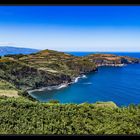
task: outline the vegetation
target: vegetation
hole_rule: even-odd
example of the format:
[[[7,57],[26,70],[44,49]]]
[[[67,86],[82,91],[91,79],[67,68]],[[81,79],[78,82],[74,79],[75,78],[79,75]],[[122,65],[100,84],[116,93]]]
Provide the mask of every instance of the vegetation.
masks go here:
[[[8,82],[2,79],[0,79],[0,89],[3,90],[1,89],[5,90],[12,89],[16,89],[15,86]]]
[[[57,100],[49,100],[49,103],[56,104],[60,102]]]
[[[6,55],[0,59],[0,78],[8,82],[13,84],[17,89],[25,91],[44,87],[58,85],[65,82],[71,82],[72,78],[74,77],[79,75],[79,74],[88,72],[96,69],[96,67],[93,63],[88,61],[89,60],[82,60],[82,58],[77,57],[61,52],[59,52],[51,50],[44,50],[37,53],[32,54],[28,55],[19,54],[17,55]]]
[[[35,99],[28,94],[27,91],[18,90],[15,86],[8,82],[4,80],[0,79],[0,97],[5,97],[3,96],[8,97],[16,97],[14,98],[25,97],[23,98],[28,99],[32,101],[36,101],[36,99]]]
[[[140,60],[138,59],[127,57],[122,57],[114,55],[108,54],[97,54],[89,55],[85,57],[78,57],[68,54],[51,50],[44,50],[37,53],[32,54],[28,55],[19,54],[17,55],[11,55],[13,54],[6,55],[1,58],[0,59],[0,78],[10,83],[15,86],[18,90],[22,90],[23,91],[41,88],[43,87],[50,86],[59,85],[59,84],[71,82],[73,78],[78,76],[81,74],[90,73],[88,72],[96,71],[98,65],[102,64],[100,65],[110,64],[114,66],[114,64],[119,65],[117,64],[128,63],[138,63]]]
[[[11,54],[6,54],[8,55],[4,55],[4,57],[9,57],[13,58],[18,59],[24,56],[27,56],[23,54],[15,54],[17,55]]]
[[[27,90],[39,88],[47,86],[51,86],[60,84],[64,82],[71,82],[72,78],[79,75],[79,74],[91,72],[96,70],[96,64],[133,63],[137,63],[140,61],[137,59],[126,57],[118,57],[114,55],[92,55],[85,57],[75,57],[75,56],[51,50],[45,50],[34,54],[26,55],[18,54],[20,55],[7,55],[0,58],[0,134],[140,134],[140,106],[131,105],[127,107],[118,107],[112,102],[98,102],[94,104],[83,103],[79,105],[75,104],[61,104],[56,100],[52,100],[47,103],[41,103],[32,98],[27,92]]]
[[[13,97],[18,97],[18,91],[15,87],[15,86],[8,82],[4,80],[0,79],[0,96],[4,96]]]
[[[71,78],[66,75],[62,74],[52,74],[47,72],[43,70],[41,70],[23,63],[18,61],[12,60],[7,60],[7,62],[1,62],[0,65],[1,66],[0,71],[0,78],[13,84],[17,89],[24,90],[35,89],[41,87],[52,85],[54,84],[55,85],[62,83],[65,79],[65,81],[69,81],[70,79]]]
[[[33,102],[26,99],[20,97],[19,99],[2,97],[0,99],[0,134],[140,134],[140,106],[135,106],[131,105],[127,107],[122,107],[120,108],[111,104],[114,104],[106,101],[105,105],[103,103],[91,104],[86,103],[78,105],[76,104],[61,104],[45,103]]]
[[[140,59],[138,58],[133,58],[125,56],[119,56],[111,54],[92,54],[85,57],[86,58],[97,65],[111,65],[109,66],[113,65],[111,66],[122,64],[127,64],[140,63]]]

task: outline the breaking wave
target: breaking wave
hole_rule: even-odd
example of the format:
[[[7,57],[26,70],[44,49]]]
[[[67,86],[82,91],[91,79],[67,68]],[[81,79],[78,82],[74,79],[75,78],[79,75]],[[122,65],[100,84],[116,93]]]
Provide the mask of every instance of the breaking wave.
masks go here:
[[[59,90],[59,89],[67,87],[69,84],[77,83],[80,78],[87,78],[86,75],[82,75],[80,76],[79,76],[73,79],[74,80],[70,83],[63,83],[59,85],[53,86],[43,87],[39,89],[29,90],[28,92],[29,94],[33,92],[39,91],[43,91],[48,90],[48,91],[55,90]],[[89,84],[89,83],[88,82],[88,84]]]

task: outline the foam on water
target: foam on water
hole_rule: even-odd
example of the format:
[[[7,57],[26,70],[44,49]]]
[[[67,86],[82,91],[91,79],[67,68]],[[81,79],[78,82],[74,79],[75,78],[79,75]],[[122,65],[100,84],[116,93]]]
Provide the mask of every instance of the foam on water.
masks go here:
[[[64,88],[68,86],[68,84],[61,84],[63,85],[59,85],[56,89],[59,89]]]
[[[82,78],[87,78],[87,76],[86,75],[82,75]]]
[[[86,82],[88,83],[82,83],[88,85],[94,84],[90,82]]]

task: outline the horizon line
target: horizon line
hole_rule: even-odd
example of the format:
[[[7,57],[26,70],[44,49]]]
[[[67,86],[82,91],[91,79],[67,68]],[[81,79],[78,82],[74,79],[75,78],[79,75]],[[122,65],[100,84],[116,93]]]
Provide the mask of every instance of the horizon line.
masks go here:
[[[126,52],[130,53],[132,52],[133,53],[140,53],[140,49],[139,51],[118,51],[120,50],[114,51],[103,51],[95,50],[87,51],[89,50],[85,51],[76,51],[70,50],[72,51],[68,50],[63,50],[49,49],[48,48],[42,49],[37,48],[23,47],[12,46],[4,45],[0,45],[0,47],[9,47],[13,48],[11,47],[15,48],[19,49],[17,48],[21,49],[19,48],[24,49],[24,48],[27,49],[35,49],[40,51],[45,50],[51,50],[63,52],[88,52],[86,53],[90,52],[88,53],[93,52],[98,52],[96,53],[101,52],[115,52],[128,53]]]

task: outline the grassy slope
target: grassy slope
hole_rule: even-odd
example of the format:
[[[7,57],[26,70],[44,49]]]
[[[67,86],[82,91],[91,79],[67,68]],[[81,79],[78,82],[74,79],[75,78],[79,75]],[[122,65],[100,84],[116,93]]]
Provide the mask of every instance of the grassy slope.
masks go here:
[[[35,89],[48,86],[62,84],[60,83],[67,82],[71,82],[72,78],[78,76],[78,75],[83,73],[87,73],[96,69],[96,63],[105,63],[110,64],[114,63],[119,64],[126,61],[127,60],[122,59],[122,58],[115,55],[103,54],[97,54],[91,55],[84,57],[78,57],[61,52],[59,52],[51,50],[44,50],[37,53],[32,54],[28,55],[20,55],[22,54],[16,55],[9,55],[0,59],[0,78],[1,78],[11,83],[16,86],[17,89],[24,90]],[[131,59],[133,62],[138,61],[137,59],[129,58],[126,59]],[[94,62],[90,62],[91,59]]]
[[[29,101],[22,98],[18,98],[18,100],[13,98],[0,98],[0,134],[140,134],[140,106],[133,106],[118,108],[115,104],[111,103],[106,103],[88,104],[86,103],[78,105],[74,104],[57,104],[41,103]]]
[[[43,70],[38,69],[32,66],[30,66],[22,62],[20,62],[16,60],[7,60],[7,62],[1,62],[0,64],[1,66],[0,71],[0,75],[1,79],[3,79],[15,85],[16,87],[16,88],[24,90],[28,89],[37,88],[41,86],[45,86],[53,84],[59,84],[64,80],[70,79],[67,75],[59,73],[60,74],[49,73]]]
[[[5,80],[13,84],[19,89],[25,90],[30,89],[34,89],[52,85],[56,85],[60,84],[64,82],[70,82],[73,77],[78,75],[82,73],[88,72],[93,70],[96,69],[95,65],[87,60],[83,60],[83,58],[75,57],[71,55],[60,52],[49,50],[45,50],[40,52],[28,55],[8,55],[8,57],[4,57],[0,59],[0,78]]]
[[[0,79],[0,96],[4,96],[13,97],[19,97],[18,92],[18,90],[10,83],[4,80]]]
[[[140,59],[136,58],[129,57],[125,56],[120,56],[109,54],[92,54],[84,57],[86,58],[98,65],[99,64],[123,64],[121,63],[127,64],[140,63]]]
[[[37,53],[23,57],[20,58],[19,61],[27,64],[36,68],[44,69],[45,70],[49,72],[56,73],[62,73],[71,76],[75,76],[79,75],[80,72],[83,72],[89,69],[90,70],[94,69],[95,67],[95,65],[87,60],[88,59],[83,60],[83,58],[78,57],[61,52],[59,52],[51,50],[44,50]]]

